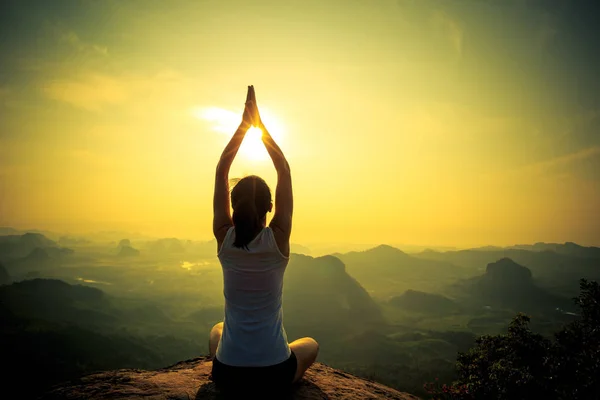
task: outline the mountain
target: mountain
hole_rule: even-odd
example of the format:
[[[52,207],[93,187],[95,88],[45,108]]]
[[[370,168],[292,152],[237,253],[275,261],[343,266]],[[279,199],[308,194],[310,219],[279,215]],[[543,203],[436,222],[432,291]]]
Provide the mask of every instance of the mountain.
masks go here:
[[[140,251],[130,246],[120,246],[117,255],[120,257],[133,257],[138,256],[140,255]]]
[[[567,299],[556,296],[537,286],[533,278],[532,271],[508,258],[503,258],[487,265],[485,273],[457,284],[455,286],[463,299],[467,298],[470,304],[502,309],[507,308],[519,312],[549,313],[554,312],[556,308],[571,307],[571,302]]]
[[[3,258],[19,258],[27,256],[36,248],[59,248],[57,243],[38,233],[26,233],[22,235],[14,235],[0,236],[0,253]]]
[[[466,277],[466,270],[444,261],[431,260],[415,257],[407,254],[396,248],[386,245],[382,245],[365,251],[336,254],[336,256],[346,264],[346,269],[350,275],[357,279],[373,297],[387,301],[392,296],[401,294],[407,290],[418,290],[428,292],[438,291],[444,284]]]
[[[20,372],[34,358],[39,369],[30,368],[26,378],[36,382],[27,386],[38,391],[61,380],[72,379],[83,373],[116,368],[156,368],[174,360],[192,356],[203,350],[204,338],[208,333],[207,319],[219,318],[218,307],[205,309],[186,321],[173,321],[159,308],[146,301],[115,298],[98,289],[51,279],[33,279],[0,287],[0,340],[8,351],[3,353],[3,360],[16,368],[10,376],[11,385],[26,376]],[[284,310],[286,329],[290,340],[303,336],[317,336],[323,345],[332,346],[344,335],[355,333],[374,323],[384,323],[379,308],[360,285],[346,273],[343,263],[333,256],[315,258],[293,254],[286,273],[284,293]],[[50,350],[44,350],[44,346],[51,346]],[[191,341],[189,337],[199,339]]]
[[[61,323],[76,323],[80,325],[95,325],[115,322],[116,318],[110,311],[110,305],[106,296],[101,290],[81,285],[70,285],[60,280],[46,279],[34,279],[17,282],[10,285],[0,287],[0,302],[6,305],[12,314],[20,318],[24,318],[28,320],[38,320]]]
[[[579,289],[579,279],[584,278],[591,280],[600,280],[600,259],[557,253],[549,250],[537,251],[518,249],[486,250],[471,249],[458,251],[440,252],[431,251],[419,253],[415,257],[426,260],[431,260],[447,262],[466,268],[473,275],[483,273],[486,265],[503,258],[508,258],[519,264],[528,268],[534,275],[539,285],[567,296],[573,296],[577,294]]]
[[[133,248],[130,240],[128,239],[121,239],[118,244],[117,247],[117,253],[116,253],[118,257],[135,257],[140,255],[140,251],[137,249]]]
[[[43,395],[40,400],[81,400],[85,399],[110,400],[130,400],[142,398],[153,399],[186,399],[207,400],[224,398],[210,379],[212,363],[206,356],[178,363],[173,366],[153,371],[129,370],[108,371],[89,375],[77,381],[64,384]],[[301,381],[294,385],[286,398],[292,400],[325,399],[344,399],[353,400],[374,399],[418,400],[415,396],[400,392],[375,382],[365,380],[347,373],[334,369],[320,363],[315,363],[309,369]],[[266,398],[260,388],[251,391],[249,387],[236,388],[239,396],[233,398]]]
[[[36,229],[17,229],[10,227],[0,227],[0,236],[13,236],[22,235],[27,233],[40,234],[50,238],[58,238],[59,235],[57,233],[49,231]]]
[[[11,366],[3,372],[2,382],[5,393],[18,394],[17,398],[35,398],[53,385],[82,375],[100,370],[123,368],[156,368],[166,361],[157,352],[156,347],[125,334],[111,333],[101,333],[76,326],[33,322],[0,313],[3,325],[0,329],[0,341],[3,345],[2,357],[4,362]]]
[[[159,240],[150,241],[145,244],[145,247],[148,251],[158,253],[165,254],[179,254],[185,252],[185,248],[183,243],[179,240],[175,238],[164,238]]]
[[[156,368],[194,354],[200,344],[191,342],[183,336],[175,337],[171,334],[181,328],[149,301],[141,301],[116,299],[95,288],[79,285],[71,285],[59,280],[47,279],[33,279],[0,286],[0,341],[3,345],[3,360],[13,367],[2,377],[8,392],[24,387],[28,388],[27,398],[33,398],[41,390],[46,390],[49,385],[95,371],[118,368]],[[31,365],[31,360],[35,360],[35,365]]]
[[[0,264],[0,285],[5,285],[9,283],[10,283],[10,277],[8,273],[2,264]]]
[[[410,290],[408,290],[401,295],[392,297],[389,302],[393,306],[409,311],[414,312],[432,314],[440,314],[445,315],[457,312],[459,309],[458,305],[452,300],[442,295]]]
[[[286,271],[284,283],[284,310],[286,329],[293,334],[297,332],[303,336],[311,335],[316,329],[320,331],[342,332],[347,328],[355,331],[357,324],[383,323],[383,319],[380,309],[362,286],[346,272],[346,267],[341,260],[333,256],[314,257],[292,254]]]
[[[572,242],[566,242],[562,244],[556,243],[549,243],[539,242],[532,245],[517,245],[511,246],[508,248],[516,249],[536,251],[540,252],[545,251],[551,251],[560,254],[585,258],[593,258],[600,259],[600,247],[585,247]]]
[[[69,255],[74,254],[72,249],[60,247],[45,243],[36,241],[25,242],[10,242],[4,244],[14,249],[13,254],[20,254],[33,246],[40,245],[47,247],[34,247],[24,256],[16,258],[12,257],[4,260],[7,271],[13,278],[13,280],[18,280],[33,276],[39,275],[41,271],[49,271],[59,266],[64,258]]]
[[[311,251],[308,247],[295,243],[291,243],[290,248],[291,248],[291,252],[294,253],[304,255],[311,255]]]
[[[14,228],[10,227],[0,227],[0,236],[18,235],[22,233],[22,232]]]

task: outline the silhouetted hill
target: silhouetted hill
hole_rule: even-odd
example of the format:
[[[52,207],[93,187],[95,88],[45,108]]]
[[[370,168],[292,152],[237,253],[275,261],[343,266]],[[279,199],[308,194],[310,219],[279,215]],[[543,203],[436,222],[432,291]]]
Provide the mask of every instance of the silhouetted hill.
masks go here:
[[[458,290],[462,295],[473,296],[469,302],[488,305],[497,308],[508,308],[520,312],[552,312],[558,307],[565,307],[570,308],[570,300],[553,295],[535,285],[531,270],[507,258],[503,258],[495,262],[488,264],[484,274],[457,284]]]
[[[422,259],[444,261],[465,267],[470,270],[473,275],[483,273],[486,265],[503,258],[509,258],[517,263],[526,267],[532,272],[539,285],[568,296],[572,296],[577,293],[579,285],[579,279],[583,278],[594,280],[600,280],[600,263],[598,259],[557,253],[549,250],[539,251],[516,249],[505,249],[501,250],[467,250],[443,252],[423,252],[414,256]]]
[[[178,363],[170,367],[154,371],[126,370],[112,371],[91,375],[74,382],[66,383],[44,395],[40,400],[75,400],[102,399],[106,400],[129,399],[186,399],[207,400],[224,398],[210,379],[212,361],[204,357]],[[291,392],[282,398],[287,400],[346,399],[351,400],[376,399],[418,400],[410,394],[400,392],[373,381],[368,381],[344,372],[329,367],[320,363],[315,363],[306,373],[304,378],[292,388]],[[266,398],[260,388],[241,387],[233,398],[252,398],[261,399]]]
[[[0,236],[12,236],[21,234],[21,231],[11,227],[0,227]]]
[[[157,253],[166,254],[177,254],[184,253],[185,249],[184,244],[179,240],[175,238],[163,238],[154,241],[150,241],[146,243],[145,248],[149,251]]]
[[[436,314],[447,314],[456,312],[459,308],[452,300],[442,295],[434,294],[411,290],[408,290],[401,295],[393,297],[389,302],[391,305],[413,312]]]
[[[48,271],[59,266],[63,259],[67,256],[73,254],[73,250],[67,248],[57,247],[34,247],[25,257],[15,258],[10,258],[4,261],[7,271],[13,278],[13,280],[18,280],[39,275],[41,271]]]
[[[430,292],[439,290],[442,284],[466,277],[464,269],[443,261],[429,260],[415,257],[407,254],[396,248],[386,245],[382,245],[362,252],[351,252],[337,255],[346,265],[346,270],[364,286],[372,296],[387,300],[394,295],[398,295],[409,289]]]
[[[4,259],[9,258],[20,258],[25,257],[31,253],[35,248],[59,248],[57,243],[45,237],[44,235],[36,233],[26,233],[22,235],[16,235],[0,236],[0,254]]]
[[[340,332],[347,328],[352,330],[355,324],[380,323],[383,319],[379,308],[360,284],[346,272],[345,263],[333,256],[325,256],[316,258],[296,254],[292,254],[285,276],[284,287],[284,309],[286,329],[293,333],[297,327],[305,336],[310,334],[306,329],[333,330]]]
[[[508,258],[504,258],[492,263],[488,264],[486,270],[484,277],[489,283],[492,286],[504,286],[521,287],[525,288],[529,287],[533,284],[531,271],[527,268],[516,263]]]
[[[307,247],[296,243],[292,243],[290,246],[291,248],[291,252],[296,254],[307,255],[311,255],[311,250]]]
[[[140,255],[140,251],[130,246],[121,246],[119,247],[118,256],[121,257],[133,257],[138,256]]]
[[[10,285],[0,287],[0,301],[5,304],[16,317],[56,322],[71,322],[83,324],[88,323],[94,325],[114,321],[114,317],[108,314],[109,304],[104,293],[99,289],[78,285],[70,285],[60,280],[46,279],[34,279],[14,283]]]
[[[48,238],[53,238],[59,236],[54,232],[37,229],[18,229],[10,227],[0,227],[0,236],[18,236],[29,233],[36,234],[40,234]]]
[[[139,368],[144,365],[148,368],[155,368],[166,361],[155,352],[153,347],[147,345],[136,338],[121,334],[104,334],[72,325],[50,324],[43,324],[13,318],[9,323],[3,318],[0,330],[0,341],[3,345],[2,360],[11,368],[5,368],[2,377],[4,392],[24,399],[35,398],[54,384],[99,370],[114,369],[126,367]]]
[[[5,285],[9,283],[10,281],[10,277],[8,273],[2,264],[0,264],[0,285]]]
[[[23,261],[32,262],[43,264],[45,262],[50,259],[48,252],[44,249],[40,247],[35,247],[25,258],[24,256]]]
[[[59,280],[47,279],[34,279],[0,286],[0,342],[3,346],[3,362],[11,364],[10,372],[3,376],[11,389],[27,387],[29,391],[25,398],[33,398],[37,392],[58,381],[73,378],[81,374],[106,369],[122,368],[126,366],[133,368],[157,368],[185,356],[193,346],[184,339],[161,335],[156,327],[169,326],[175,329],[173,322],[157,307],[148,302],[130,304],[125,301],[112,298],[100,290],[82,285],[71,285]],[[146,325],[153,334],[141,334]]]
[[[539,242],[532,245],[518,245],[510,246],[510,248],[515,249],[528,250],[541,252],[542,251],[551,251],[560,254],[578,257],[600,259],[600,247],[585,247],[572,242],[566,242],[562,244],[556,243],[549,243]]]

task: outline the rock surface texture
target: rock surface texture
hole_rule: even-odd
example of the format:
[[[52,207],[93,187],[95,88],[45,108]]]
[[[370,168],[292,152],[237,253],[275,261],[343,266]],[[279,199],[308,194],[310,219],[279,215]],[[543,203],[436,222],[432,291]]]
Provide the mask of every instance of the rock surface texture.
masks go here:
[[[151,371],[125,369],[98,373],[89,375],[55,388],[40,398],[44,400],[109,399],[180,400],[224,399],[210,379],[212,361],[205,357],[182,362],[167,368]],[[418,399],[415,396],[397,391],[376,382],[368,381],[329,367],[317,362],[307,372],[302,380],[295,385],[287,399],[400,399],[407,400]]]

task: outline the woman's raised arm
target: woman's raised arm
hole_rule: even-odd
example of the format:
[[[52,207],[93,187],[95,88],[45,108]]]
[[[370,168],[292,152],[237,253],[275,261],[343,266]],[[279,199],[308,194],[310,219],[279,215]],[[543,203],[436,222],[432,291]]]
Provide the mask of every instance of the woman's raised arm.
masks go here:
[[[213,233],[217,241],[218,249],[220,248],[228,229],[233,225],[230,208],[229,185],[229,179],[228,179],[230,168],[248,129],[250,128],[253,120],[252,110],[256,107],[252,107],[251,90],[249,86],[242,121],[240,125],[227,145],[224,150],[217,165],[216,171],[213,204]]]
[[[292,185],[290,167],[282,151],[268,131],[262,122],[259,115],[253,86],[251,86],[251,103],[256,108],[254,111],[254,124],[258,126],[262,131],[262,140],[277,172],[277,185],[275,195],[275,210],[270,225],[274,232],[279,248],[285,256],[289,255],[289,241],[292,227],[293,199]]]

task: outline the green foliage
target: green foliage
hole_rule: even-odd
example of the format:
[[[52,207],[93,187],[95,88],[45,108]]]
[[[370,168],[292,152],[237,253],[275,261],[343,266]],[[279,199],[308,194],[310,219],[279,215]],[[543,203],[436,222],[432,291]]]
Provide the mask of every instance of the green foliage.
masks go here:
[[[476,346],[465,353],[459,354],[457,365],[458,378],[453,385],[444,390],[432,389],[435,398],[478,399],[520,399],[541,398],[564,399],[594,399],[600,397],[600,306],[600,287],[597,282],[588,282],[582,279],[580,283],[580,295],[574,300],[581,310],[581,318],[567,325],[550,340],[531,331],[529,327],[530,318],[522,314],[517,315],[509,326],[508,333],[494,336],[483,336],[478,339]]]

